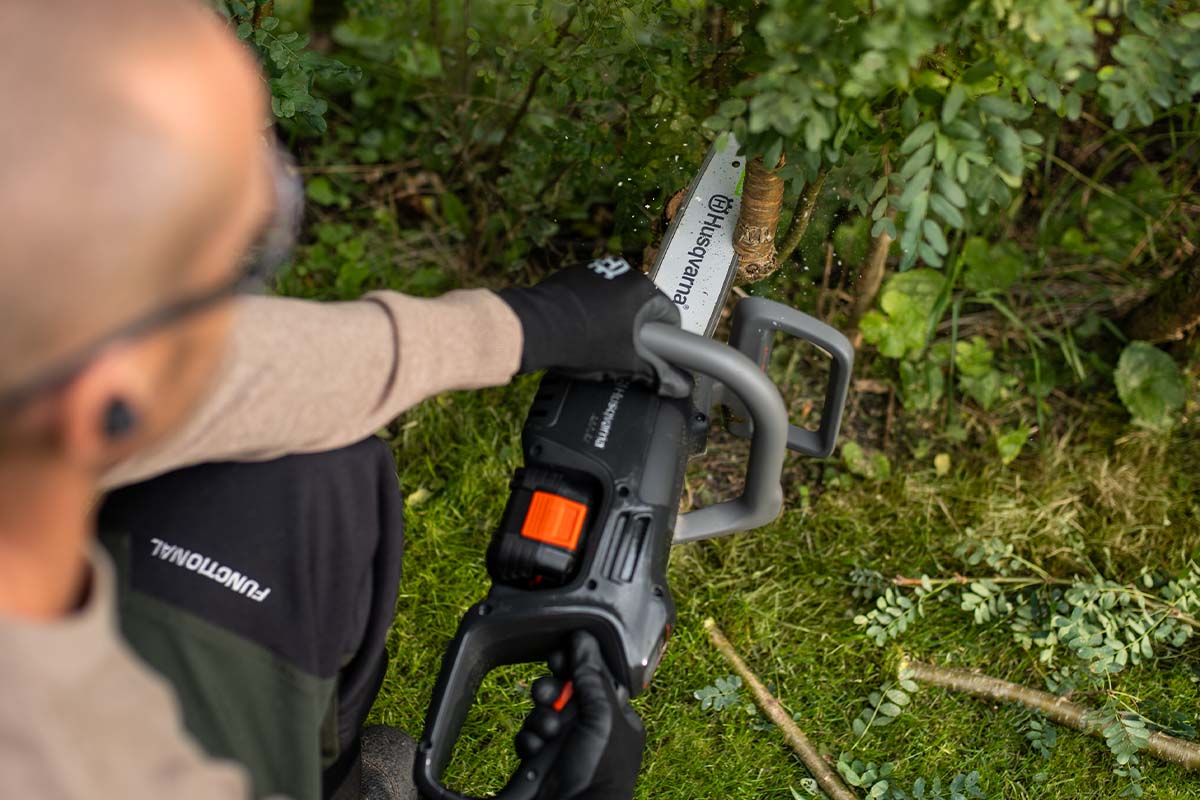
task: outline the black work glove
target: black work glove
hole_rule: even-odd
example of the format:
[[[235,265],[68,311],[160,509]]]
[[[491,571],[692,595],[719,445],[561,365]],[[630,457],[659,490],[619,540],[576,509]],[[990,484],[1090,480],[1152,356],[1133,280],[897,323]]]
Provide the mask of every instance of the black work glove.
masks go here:
[[[561,749],[548,771],[537,800],[628,800],[632,798],[645,744],[645,729],[630,704],[625,690],[617,687],[601,656],[597,640],[585,632],[577,632],[571,639],[568,653],[558,655],[549,662],[555,677],[546,676],[535,681],[531,690],[535,706],[516,738],[516,750],[523,760],[531,758],[556,739],[561,739]],[[571,693],[565,706],[560,702],[567,679],[571,682]]]
[[[517,314],[525,334],[520,373],[552,368],[577,377],[598,380],[627,377],[657,388],[660,394],[675,397],[687,397],[693,388],[690,378],[641,346],[637,333],[643,323],[658,321],[679,325],[679,309],[644,275],[621,259],[611,257],[562,269],[531,288],[504,288],[497,293]]]

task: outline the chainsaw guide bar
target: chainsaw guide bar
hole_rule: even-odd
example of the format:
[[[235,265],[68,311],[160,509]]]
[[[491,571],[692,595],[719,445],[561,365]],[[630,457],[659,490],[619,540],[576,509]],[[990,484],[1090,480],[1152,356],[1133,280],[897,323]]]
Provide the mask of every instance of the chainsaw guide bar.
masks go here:
[[[741,206],[741,192],[746,160],[740,153],[738,143],[730,134],[711,147],[679,210],[671,223],[650,275],[656,286],[679,307],[682,330],[702,336],[710,336],[715,328],[736,274],[738,258],[734,247],[734,233]]]

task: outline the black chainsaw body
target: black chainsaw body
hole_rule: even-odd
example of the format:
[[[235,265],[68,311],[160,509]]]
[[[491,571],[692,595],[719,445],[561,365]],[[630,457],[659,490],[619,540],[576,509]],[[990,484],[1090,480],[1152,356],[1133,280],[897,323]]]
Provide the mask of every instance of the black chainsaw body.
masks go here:
[[[503,518],[488,550],[487,566],[494,583],[486,598],[469,612],[459,635],[497,638],[490,661],[543,659],[560,647],[574,630],[586,630],[599,640],[611,671],[633,696],[648,684],[674,620],[674,606],[666,584],[666,571],[678,499],[686,466],[689,402],[660,397],[637,384],[577,381],[550,374],[544,378],[526,420],[522,440],[526,466],[515,473]],[[530,523],[531,498],[539,492],[583,501],[586,508],[576,548],[555,546],[521,535]]]
[[[691,541],[763,525],[778,516],[782,500],[780,479],[785,447],[823,457],[833,449],[854,354],[848,340],[826,325],[779,304],[757,299],[740,303],[734,314],[732,347],[657,322],[643,326],[642,343],[698,379],[692,398],[672,399],[627,381],[590,382],[550,373],[543,378],[522,430],[524,466],[513,475],[506,509],[488,547],[487,566],[493,583],[485,598],[468,609],[444,656],[417,751],[415,778],[422,795],[433,800],[471,800],[441,784],[442,773],[484,676],[499,665],[545,661],[581,629],[595,637],[613,678],[630,697],[646,689],[661,659],[675,621],[675,607],[666,579],[672,542]],[[702,449],[709,425],[710,403],[737,409],[742,432],[752,438],[745,483],[740,497],[679,516],[678,508],[688,457]],[[819,431],[789,430],[786,407],[765,373],[776,331],[809,340],[832,357],[831,379]],[[497,797],[506,800],[533,800],[562,743],[555,740],[524,763]]]
[[[551,373],[543,378],[522,433],[525,466],[514,475],[507,507],[488,551],[487,565],[494,582],[486,597],[467,612],[449,649],[428,715],[424,751],[435,736],[460,728],[485,673],[503,664],[545,661],[574,631],[586,630],[598,640],[610,671],[632,697],[649,684],[675,621],[675,609],[666,581],[667,564],[688,451],[690,401],[660,397],[642,386],[625,382],[601,383],[573,380]],[[587,507],[574,549],[527,537],[531,503],[536,493],[550,494]],[[431,797],[458,797],[431,781],[421,788]],[[443,768],[448,749],[429,764],[434,781]]]

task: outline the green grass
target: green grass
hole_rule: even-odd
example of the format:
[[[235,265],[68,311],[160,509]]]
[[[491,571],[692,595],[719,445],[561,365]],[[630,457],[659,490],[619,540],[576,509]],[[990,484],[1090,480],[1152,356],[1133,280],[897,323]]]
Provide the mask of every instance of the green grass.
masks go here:
[[[836,485],[802,500],[797,482],[787,486],[788,507],[778,522],[759,531],[675,548],[670,579],[680,614],[675,634],[654,683],[636,704],[648,728],[649,743],[638,789],[638,798],[789,798],[807,773],[775,730],[755,730],[745,710],[702,711],[692,692],[732,672],[709,643],[700,622],[711,615],[823,753],[896,763],[896,785],[977,769],[990,796],[1010,798],[1116,798],[1125,788],[1102,741],[1060,729],[1058,746],[1048,761],[1029,750],[1018,726],[1021,712],[933,689],[919,691],[898,721],[857,738],[850,728],[868,693],[893,676],[901,652],[942,664],[975,668],[1041,688],[1044,678],[1035,656],[1016,646],[1002,624],[978,626],[954,606],[938,604],[897,642],[877,648],[852,621],[858,608],[846,576],[857,565],[890,575],[947,575],[969,570],[953,553],[964,537],[995,536],[1015,543],[1019,552],[1061,577],[1099,572],[1119,580],[1135,576],[1146,563],[1174,571],[1200,555],[1200,441],[1193,426],[1164,441],[1122,430],[1117,416],[1102,414],[1005,468],[992,455],[959,446],[949,475],[937,477],[930,457],[895,465],[892,478],[878,484],[841,476]],[[405,415],[392,430],[403,487],[409,498],[405,575],[390,645],[393,661],[373,718],[418,734],[445,644],[466,607],[485,593],[484,549],[505,502],[508,475],[519,463],[519,431],[534,383],[526,378],[509,388],[437,397]],[[482,795],[499,788],[516,765],[510,744],[528,704],[523,690],[538,668],[504,669],[485,682],[452,764],[449,780],[456,789]],[[1170,658],[1117,675],[1116,688],[1195,718],[1200,692],[1192,671],[1200,662],[1195,646]],[[1147,798],[1200,798],[1200,781],[1180,769],[1143,757]],[[695,488],[726,472],[731,451],[722,446],[692,469]],[[820,474],[789,455],[788,475]]]

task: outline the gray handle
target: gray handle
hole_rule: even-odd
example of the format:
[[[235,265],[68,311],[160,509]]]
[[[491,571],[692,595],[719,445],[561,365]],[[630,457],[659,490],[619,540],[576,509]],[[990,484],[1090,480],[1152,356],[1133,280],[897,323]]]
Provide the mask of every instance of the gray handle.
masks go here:
[[[821,422],[817,432],[789,424],[786,438],[789,449],[822,458],[829,456],[834,450],[850,382],[854,358],[854,350],[848,339],[834,328],[810,316],[783,304],[762,298],[745,298],[734,308],[730,344],[753,359],[764,372],[769,364],[776,331],[780,331],[814,344],[831,357],[830,376],[823,405]],[[740,435],[745,435],[744,425],[730,430]]]
[[[671,364],[710,376],[719,381],[742,401],[753,423],[753,432],[743,492],[738,498],[684,514],[677,520],[674,543],[710,538],[733,532],[753,529],[773,521],[781,511],[783,495],[780,480],[786,448],[788,423],[786,408],[775,386],[750,358],[729,346],[685,331],[666,323],[648,323],[640,329],[641,342],[648,349]]]

